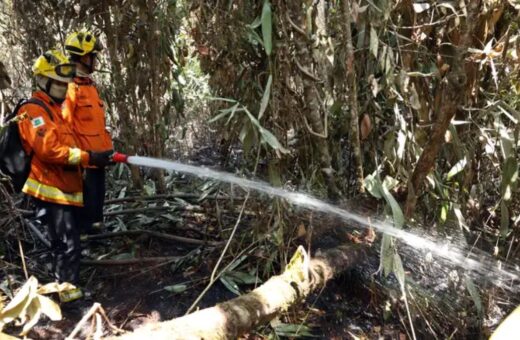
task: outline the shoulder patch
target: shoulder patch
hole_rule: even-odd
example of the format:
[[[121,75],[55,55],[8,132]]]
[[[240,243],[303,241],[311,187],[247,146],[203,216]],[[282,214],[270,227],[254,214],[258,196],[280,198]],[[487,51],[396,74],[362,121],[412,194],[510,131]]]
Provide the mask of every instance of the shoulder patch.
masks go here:
[[[33,128],[38,128],[45,125],[45,122],[42,116],[40,116],[31,120]]]

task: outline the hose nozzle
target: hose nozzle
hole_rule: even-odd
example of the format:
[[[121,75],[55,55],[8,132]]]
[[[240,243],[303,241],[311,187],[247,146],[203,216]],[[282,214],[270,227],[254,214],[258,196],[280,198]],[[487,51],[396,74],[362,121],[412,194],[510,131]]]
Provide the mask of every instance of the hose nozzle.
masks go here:
[[[128,157],[128,155],[117,152],[115,152],[112,156],[112,158],[113,162],[120,163],[127,163]]]

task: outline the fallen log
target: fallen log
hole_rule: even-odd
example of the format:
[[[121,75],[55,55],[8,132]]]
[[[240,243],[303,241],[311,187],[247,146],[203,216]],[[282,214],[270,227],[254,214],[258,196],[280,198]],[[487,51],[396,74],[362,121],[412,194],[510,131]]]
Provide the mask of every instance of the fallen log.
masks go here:
[[[131,333],[109,339],[128,340],[133,340],[150,338],[161,339],[234,339],[262,324],[266,323],[293,305],[305,299],[311,291],[323,285],[335,275],[342,272],[351,267],[359,260],[365,256],[365,245],[349,245],[336,248],[319,253],[311,260],[304,248],[300,246],[282,274],[271,278],[262,285],[249,293],[218,305],[198,311],[188,315],[167,321],[144,326]]]

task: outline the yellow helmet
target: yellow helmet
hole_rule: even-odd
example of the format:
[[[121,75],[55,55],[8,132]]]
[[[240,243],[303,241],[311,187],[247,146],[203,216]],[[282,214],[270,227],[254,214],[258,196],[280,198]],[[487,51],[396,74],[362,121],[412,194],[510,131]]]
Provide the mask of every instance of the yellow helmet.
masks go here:
[[[65,48],[70,54],[74,54],[80,56],[85,55],[89,53],[95,53],[100,52],[103,48],[101,43],[95,36],[92,32],[84,30],[80,31],[69,34],[65,42]]]
[[[75,75],[76,71],[76,67],[74,64],[70,63],[68,59],[64,54],[57,50],[48,50],[43,54],[39,57],[36,60],[32,67],[33,75],[36,76],[44,76],[56,80],[64,82],[70,82]]]

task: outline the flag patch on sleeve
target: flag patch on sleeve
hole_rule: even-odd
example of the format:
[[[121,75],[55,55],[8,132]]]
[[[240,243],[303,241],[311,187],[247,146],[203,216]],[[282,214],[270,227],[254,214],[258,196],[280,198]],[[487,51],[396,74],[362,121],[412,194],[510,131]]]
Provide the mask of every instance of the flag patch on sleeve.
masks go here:
[[[45,125],[45,123],[44,119],[40,116],[41,117],[37,117],[33,119],[32,120],[32,125],[34,128],[38,128]]]

